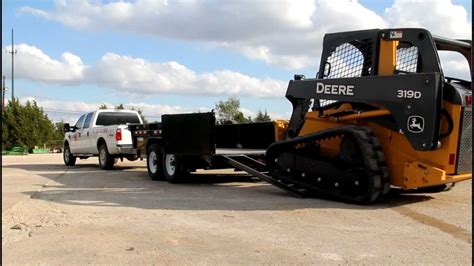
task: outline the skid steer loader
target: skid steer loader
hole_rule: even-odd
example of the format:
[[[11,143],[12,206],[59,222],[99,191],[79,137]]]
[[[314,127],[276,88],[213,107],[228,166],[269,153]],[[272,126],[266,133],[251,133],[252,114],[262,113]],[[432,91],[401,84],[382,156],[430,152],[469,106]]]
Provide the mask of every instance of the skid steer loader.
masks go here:
[[[266,166],[273,182],[302,193],[314,193],[353,203],[370,203],[378,200],[388,193],[392,185],[406,190],[428,188],[441,191],[448,184],[470,179],[472,174],[472,96],[471,81],[463,80],[444,76],[437,51],[451,51],[461,53],[471,66],[471,41],[434,37],[425,29],[406,28],[402,29],[367,30],[325,34],[320,65],[316,78],[306,78],[302,75],[297,75],[290,81],[286,96],[294,108],[288,126],[286,139],[274,143],[266,150]]]

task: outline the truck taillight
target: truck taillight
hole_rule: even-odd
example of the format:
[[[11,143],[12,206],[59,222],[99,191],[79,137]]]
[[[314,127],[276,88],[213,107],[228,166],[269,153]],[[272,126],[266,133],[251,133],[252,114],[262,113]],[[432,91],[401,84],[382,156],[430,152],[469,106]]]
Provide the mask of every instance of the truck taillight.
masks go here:
[[[115,137],[116,135],[116,140],[119,141],[123,140],[122,139],[122,134],[121,129],[117,129],[116,132]]]
[[[472,104],[472,95],[467,95],[466,98],[466,106],[471,106]]]

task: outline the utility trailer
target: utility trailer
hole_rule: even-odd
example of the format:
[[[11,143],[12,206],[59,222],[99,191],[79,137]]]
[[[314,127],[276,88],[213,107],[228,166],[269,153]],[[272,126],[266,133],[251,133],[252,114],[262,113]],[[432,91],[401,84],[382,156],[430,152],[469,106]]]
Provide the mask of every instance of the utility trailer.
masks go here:
[[[265,151],[271,144],[284,139],[287,133],[288,122],[283,120],[244,124],[216,124],[215,115],[212,111],[205,113],[175,114],[162,115],[162,123],[138,124],[130,124],[129,129],[132,133],[133,145],[137,150],[140,158],[147,158],[147,172],[153,180],[167,180],[173,183],[178,183],[198,169],[224,169],[233,168],[244,171],[283,189],[299,196],[303,195],[304,191],[294,188],[282,181],[270,177],[265,164]]]

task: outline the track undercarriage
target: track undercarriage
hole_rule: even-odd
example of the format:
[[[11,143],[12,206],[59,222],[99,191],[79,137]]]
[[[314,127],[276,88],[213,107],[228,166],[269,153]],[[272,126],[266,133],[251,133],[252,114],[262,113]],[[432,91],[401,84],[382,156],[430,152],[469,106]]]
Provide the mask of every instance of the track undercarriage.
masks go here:
[[[385,164],[385,159],[380,148],[380,144],[368,127],[342,126],[276,143],[270,146],[266,153],[268,169],[271,177],[291,187],[297,187],[300,192],[306,196],[322,196],[353,203],[370,203],[378,200],[389,192],[390,184],[388,170]],[[333,147],[337,152],[334,156],[324,151],[326,145],[335,145],[326,143],[336,139],[339,147]]]

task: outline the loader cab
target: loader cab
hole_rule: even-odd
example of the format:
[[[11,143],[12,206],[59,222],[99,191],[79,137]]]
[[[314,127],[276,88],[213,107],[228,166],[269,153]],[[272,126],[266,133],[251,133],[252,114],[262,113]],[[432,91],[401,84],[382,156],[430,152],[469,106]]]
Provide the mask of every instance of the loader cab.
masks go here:
[[[427,169],[439,171],[440,175],[452,176],[451,180],[469,178],[472,167],[472,95],[471,82],[465,77],[452,77],[453,64],[442,65],[440,58],[443,52],[456,53],[467,60],[466,68],[471,69],[471,40],[456,40],[440,37],[433,37],[428,30],[416,28],[397,28],[393,29],[378,29],[325,34],[320,64],[316,78],[305,78],[301,76],[290,81],[286,96],[293,106],[293,111],[288,127],[288,140],[310,135],[328,129],[347,126],[366,126],[372,129],[383,145],[383,151],[388,159],[392,184],[406,189],[443,183],[447,180],[425,181],[427,184],[417,183],[414,172],[421,171],[420,164]],[[337,89],[352,86],[350,95]],[[327,148],[338,147],[335,143]],[[472,81],[472,70],[469,75]]]

